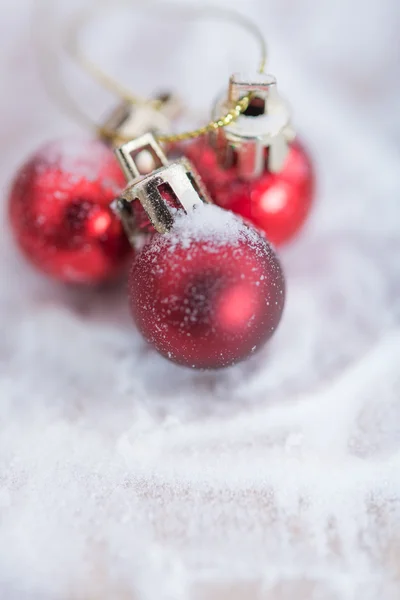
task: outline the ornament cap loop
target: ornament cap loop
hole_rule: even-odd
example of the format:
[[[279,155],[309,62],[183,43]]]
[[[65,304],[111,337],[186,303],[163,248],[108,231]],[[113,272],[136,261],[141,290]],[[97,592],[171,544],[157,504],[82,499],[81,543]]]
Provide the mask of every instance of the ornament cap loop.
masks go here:
[[[151,133],[147,133],[126,143],[115,150],[116,156],[123,170],[128,183],[135,181],[138,178],[163,166],[167,166],[168,162],[167,158],[161,147],[156,141],[154,137]]]
[[[261,97],[265,100],[267,100],[269,96],[275,93],[276,96],[276,79],[273,75],[261,73],[250,74],[240,73],[235,73],[231,75],[229,82],[228,95],[228,100],[231,104],[235,104],[245,95],[249,93],[256,93],[257,97]]]

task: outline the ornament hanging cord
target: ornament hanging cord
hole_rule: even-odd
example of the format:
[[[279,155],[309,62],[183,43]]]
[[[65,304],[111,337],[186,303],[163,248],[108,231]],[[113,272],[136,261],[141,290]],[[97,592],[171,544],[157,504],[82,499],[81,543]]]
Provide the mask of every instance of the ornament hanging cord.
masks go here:
[[[92,7],[77,16],[67,28],[65,43],[65,48],[69,54],[80,67],[103,87],[115,94],[122,100],[130,104],[144,104],[152,106],[156,109],[160,107],[159,101],[152,99],[146,99],[133,93],[117,80],[107,73],[92,60],[85,55],[81,48],[79,41],[80,35],[84,29],[95,17],[105,13],[116,7],[116,2],[108,4],[103,3],[100,7]],[[34,30],[43,76],[50,94],[75,118],[100,134],[121,143],[131,141],[114,130],[105,128],[94,121],[82,110],[69,94],[63,82],[55,77],[56,66],[54,53],[49,53],[40,34],[40,27],[43,27],[43,17],[47,2],[39,3],[39,10],[37,10]],[[266,43],[262,34],[254,23],[236,11],[227,8],[208,6],[189,8],[175,3],[161,4],[148,2],[145,8],[173,10],[179,11],[179,17],[187,16],[192,19],[210,18],[222,20],[236,24],[251,33],[258,42],[260,53],[258,72],[263,73],[265,68],[267,57]],[[176,134],[156,136],[159,142],[173,143],[196,138],[228,125],[239,117],[247,109],[252,94],[247,94],[238,101],[236,105],[220,118],[196,129]],[[119,6],[131,6],[131,1],[121,0]]]
[[[79,44],[79,34],[93,18],[93,10],[89,10],[84,14],[80,15],[69,29],[66,47],[69,53],[76,62],[102,86],[116,94],[125,101],[131,104],[145,103],[151,105],[156,109],[160,106],[158,100],[146,100],[134,94],[128,89],[103,70],[83,53]],[[236,23],[251,33],[258,41],[260,48],[260,59],[258,72],[264,72],[266,61],[266,43],[260,31],[252,22],[233,10],[209,6],[198,8],[185,9],[189,18],[215,18]],[[247,95],[239,100],[237,104],[218,120],[212,121],[200,128],[178,134],[160,135],[156,138],[161,142],[177,142],[195,138],[228,125],[247,109],[251,95]],[[160,5],[156,3],[151,7],[159,9],[166,8],[168,12],[172,9],[178,11],[180,17],[184,16],[184,7],[180,4],[171,3]],[[111,138],[117,138],[123,142],[130,141],[120,136],[117,132],[100,127],[101,134]],[[129,1],[121,4],[129,5]],[[145,7],[149,9],[149,4]]]

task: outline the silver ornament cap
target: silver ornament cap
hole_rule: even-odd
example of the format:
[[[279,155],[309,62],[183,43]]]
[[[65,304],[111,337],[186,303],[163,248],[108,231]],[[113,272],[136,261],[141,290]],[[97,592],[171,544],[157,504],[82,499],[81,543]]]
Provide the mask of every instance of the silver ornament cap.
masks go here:
[[[231,76],[228,89],[217,100],[213,109],[213,119],[219,118],[237,104],[239,100],[248,94],[251,94],[249,106],[235,121],[211,134],[211,142],[215,148],[220,162],[227,169],[235,164],[240,178],[250,180],[261,176],[265,168],[266,159],[268,169],[273,172],[279,172],[282,168],[288,152],[288,142],[294,138],[294,133],[290,121],[290,110],[278,93],[275,76],[257,73],[246,75],[237,72]],[[265,149],[268,148],[267,159]]]

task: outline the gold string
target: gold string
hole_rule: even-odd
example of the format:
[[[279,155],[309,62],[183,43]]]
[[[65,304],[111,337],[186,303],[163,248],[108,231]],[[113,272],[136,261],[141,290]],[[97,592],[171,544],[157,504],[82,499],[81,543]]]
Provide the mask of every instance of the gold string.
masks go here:
[[[115,9],[116,1],[107,3],[103,1],[103,5],[97,8],[93,7],[77,16],[70,24],[68,28],[65,43],[65,48],[69,54],[80,67],[103,87],[116,95],[122,100],[132,105],[145,104],[152,107],[156,110],[162,106],[160,100],[144,98],[134,93],[100,67],[91,59],[86,56],[80,47],[79,38],[82,31],[91,20],[103,10]],[[254,23],[239,13],[231,9],[211,6],[190,7],[187,15],[191,18],[213,18],[233,22],[250,32],[258,42],[260,54],[258,73],[264,73],[267,57],[266,43],[262,34]],[[196,138],[228,125],[237,119],[248,107],[252,95],[248,94],[243,97],[228,111],[221,118],[209,122],[203,126],[192,130],[174,134],[157,136],[158,141],[168,143],[179,142]],[[75,118],[79,112],[79,120],[86,123],[99,134],[119,143],[131,141],[116,130],[106,128],[96,123],[85,113],[77,107],[64,86],[63,91],[66,108],[73,109]],[[160,9],[177,9],[180,17],[185,16],[184,11],[189,8],[181,4],[167,3],[160,4],[151,0],[147,0],[146,8]],[[120,5],[130,5],[132,0],[119,0]],[[55,95],[60,99],[60,89],[58,89]],[[55,86],[50,84],[50,88]]]
[[[177,134],[161,135],[156,136],[159,142],[174,143],[188,140],[196,138],[217,130],[228,125],[234,121],[248,108],[251,97],[251,93],[240,99],[233,109],[232,109],[219,119],[214,121],[211,121],[203,127]]]
[[[252,94],[248,94],[239,100],[235,107],[228,112],[221,118],[215,121],[211,121],[206,125],[193,130],[175,134],[161,135],[159,134],[154,136],[158,142],[165,143],[175,143],[190,140],[202,136],[226,126],[238,118],[239,115],[247,109]],[[115,130],[107,128],[104,126],[98,126],[98,132],[101,137],[106,138],[115,143],[122,144],[129,142],[131,139],[124,136]]]

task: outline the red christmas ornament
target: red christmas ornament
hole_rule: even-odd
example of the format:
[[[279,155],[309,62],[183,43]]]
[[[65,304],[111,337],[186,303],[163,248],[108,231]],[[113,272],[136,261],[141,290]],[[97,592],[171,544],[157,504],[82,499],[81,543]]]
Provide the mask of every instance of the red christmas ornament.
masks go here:
[[[170,231],[163,234],[156,233],[133,262],[129,280],[130,303],[133,317],[141,333],[162,355],[174,362],[193,368],[214,369],[228,366],[243,360],[261,347],[272,335],[280,320],[284,304],[285,287],[283,274],[279,261],[264,236],[232,214],[215,206],[206,204],[197,207],[191,214],[178,214]]]
[[[197,141],[187,148],[187,155],[197,168],[215,202],[221,206],[243,216],[265,232],[269,240],[275,244],[281,244],[292,238],[303,224],[309,212],[313,200],[314,180],[310,159],[301,145],[294,140],[290,111],[278,92],[275,77],[264,73],[250,73],[245,76],[239,73],[231,76],[228,88],[217,100],[214,106],[212,116],[214,120],[223,119],[233,110],[237,117],[212,134],[209,139]],[[248,98],[246,107],[238,117],[236,110],[243,98]]]
[[[132,251],[119,220],[110,209],[110,204],[125,185],[124,176],[111,150],[98,140],[67,140],[53,141],[44,146],[25,163],[15,177],[9,198],[9,211],[12,228],[18,244],[27,259],[43,272],[64,282],[94,284],[103,282],[116,276]]]
[[[312,165],[309,157],[301,144],[297,140],[291,143],[282,169],[276,173],[269,172],[266,165],[263,175],[254,180],[239,179],[235,164],[226,170],[219,164],[215,150],[203,138],[186,147],[186,154],[198,170],[215,203],[242,216],[264,231],[271,243],[278,245],[287,242],[296,235],[306,220],[312,206],[314,194],[314,178]]]

